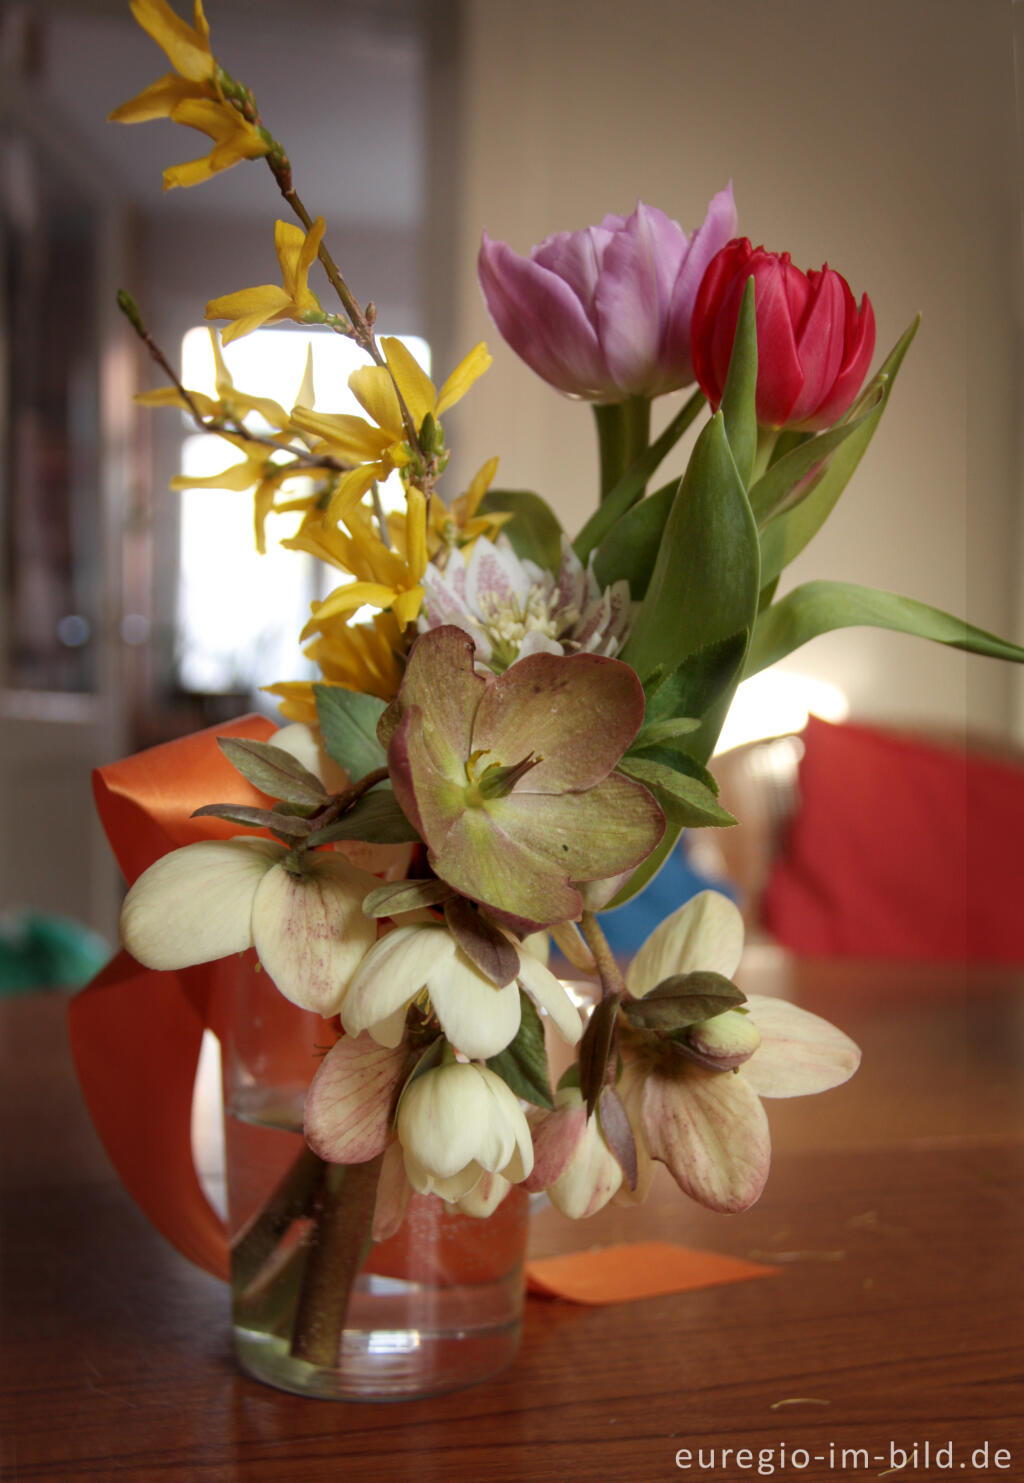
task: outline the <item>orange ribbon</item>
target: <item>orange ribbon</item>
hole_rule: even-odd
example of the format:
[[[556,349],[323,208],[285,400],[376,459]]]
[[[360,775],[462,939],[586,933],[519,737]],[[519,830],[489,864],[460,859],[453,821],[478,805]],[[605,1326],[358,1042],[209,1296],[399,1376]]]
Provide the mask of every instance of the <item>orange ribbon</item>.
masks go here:
[[[194,1081],[204,1028],[210,1028],[223,1039],[235,970],[234,962],[203,965],[174,973],[145,970],[123,950],[71,1003],[69,1014],[70,1043],[79,1079],[94,1125],[124,1185],[153,1225],[191,1260],[222,1279],[230,1273],[225,1225],[207,1200],[194,1169],[191,1145],[191,1110]],[[111,845],[129,884],[167,851],[204,839],[233,837],[238,826],[216,818],[191,819],[192,810],[212,801],[266,806],[266,800],[236,772],[217,746],[218,735],[267,740],[277,728],[266,718],[251,715],[151,749],[94,773],[95,802]]]

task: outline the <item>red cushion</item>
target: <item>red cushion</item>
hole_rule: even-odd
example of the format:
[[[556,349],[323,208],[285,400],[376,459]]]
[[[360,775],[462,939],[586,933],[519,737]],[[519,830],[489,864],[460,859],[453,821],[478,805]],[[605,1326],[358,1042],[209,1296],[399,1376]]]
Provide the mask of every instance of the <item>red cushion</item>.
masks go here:
[[[1024,837],[1024,767],[860,725],[832,725],[812,717],[803,736],[806,751],[799,768],[797,811],[766,889],[763,906],[765,924],[780,943],[806,955],[1005,962],[1024,962],[1024,913],[1021,906],[1020,842]]]

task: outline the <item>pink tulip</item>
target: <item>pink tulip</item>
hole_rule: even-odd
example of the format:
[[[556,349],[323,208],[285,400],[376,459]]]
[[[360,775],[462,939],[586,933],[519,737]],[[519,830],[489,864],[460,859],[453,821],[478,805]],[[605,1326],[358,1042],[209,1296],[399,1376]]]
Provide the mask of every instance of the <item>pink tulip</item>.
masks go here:
[[[804,273],[794,268],[788,253],[775,254],[752,248],[748,239],[734,239],[711,261],[700,286],[692,318],[692,350],[696,378],[714,408],[721,402],[744,287],[749,277],[755,280],[758,369],[756,389],[757,420],[762,426],[819,429],[833,425],[853,403],[869,366],[875,343],[875,321],[871,302],[865,294],[858,308],[846,279],[826,266]]]
[[[683,387],[696,379],[690,351],[690,326],[696,294],[709,262],[736,230],[736,214],[730,184],[713,198],[703,224],[688,238],[677,223],[657,209],[640,204],[630,217],[607,215],[599,226],[552,235],[525,258],[484,234],[478,262],[480,280],[489,311],[503,337],[538,375],[569,395],[600,403],[616,403],[635,396],[653,397]]]

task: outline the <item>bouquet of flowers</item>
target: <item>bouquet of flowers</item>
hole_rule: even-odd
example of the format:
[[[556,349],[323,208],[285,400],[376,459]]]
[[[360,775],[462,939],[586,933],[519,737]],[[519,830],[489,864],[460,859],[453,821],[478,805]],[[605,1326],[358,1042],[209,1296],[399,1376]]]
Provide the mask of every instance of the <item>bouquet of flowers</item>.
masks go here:
[[[175,68],[113,114],[121,123],[166,117],[209,136],[209,153],[166,171],[165,186],[192,186],[243,160],[264,159],[291,215],[273,228],[282,282],[225,293],[206,307],[225,341],[285,321],[352,338],[368,362],[349,379],[362,416],[320,409],[309,370],[290,409],[233,385],[214,333],[216,396],[187,389],[152,339],[132,299],[121,306],[170,383],[138,400],[180,409],[239,455],[223,474],[196,482],[253,495],[259,548],[277,511],[301,511],[299,532],[284,542],[342,574],[301,635],[322,679],[269,684],[286,722],[270,741],[225,738],[222,752],[264,799],[258,808],[209,799],[198,814],[232,822],[239,833],[189,844],[162,857],[133,884],[122,911],[123,944],[145,966],[174,970],[252,948],[278,992],[333,1027],[305,1103],[305,1139],[318,1160],[347,1167],[366,1217],[354,1240],[394,1234],[413,1191],[483,1218],[519,1183],[577,1219],[615,1201],[642,1202],[660,1162],[686,1195],[718,1211],[739,1212],[758,1199],[769,1169],[769,1133],[761,1098],[822,1092],[853,1074],[859,1051],[839,1029],[781,999],[746,996],[731,982],[742,953],[742,916],[727,896],[706,891],[671,913],[624,969],[608,947],[599,919],[648,884],[685,829],[729,827],[708,763],[737,685],[823,631],[870,623],[995,657],[1024,658],[1014,646],[914,600],[851,585],[815,580],[775,597],[782,573],[827,518],[877,429],[917,325],[912,324],[869,380],[876,335],[872,305],[831,268],[807,271],[739,236],[731,187],[719,191],[693,234],[648,205],[585,230],[556,233],[525,257],[484,235],[478,270],[487,306],[502,337],[556,392],[592,403],[600,445],[601,499],[581,530],[570,535],[541,494],[496,488],[493,459],[453,499],[441,491],[449,454],[443,420],[492,360],[480,343],[438,389],[399,340],[377,335],[375,310],[350,289],[250,91],[214,58],[200,0],[190,26],[162,0],[132,0],[135,16]],[[593,990],[587,1016],[547,965],[549,939]],[[697,385],[658,438],[649,436],[652,400]],[[685,470],[660,473],[686,429],[702,422]],[[545,1021],[571,1064],[551,1087]],[[396,474],[403,506],[386,513],[379,484]]]

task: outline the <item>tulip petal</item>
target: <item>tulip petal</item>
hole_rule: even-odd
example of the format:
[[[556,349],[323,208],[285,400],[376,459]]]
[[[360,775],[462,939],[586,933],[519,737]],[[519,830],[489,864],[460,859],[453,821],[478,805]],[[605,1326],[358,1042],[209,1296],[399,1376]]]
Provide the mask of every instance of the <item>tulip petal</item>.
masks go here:
[[[736,235],[737,217],[731,183],[712,198],[704,221],[691,238],[672,289],[660,357],[663,378],[655,389],[660,393],[688,384],[696,378],[691,357],[691,328],[694,305],[701,282],[712,259]]]
[[[513,981],[500,989],[478,971],[462,951],[456,950],[440,972],[433,973],[427,983],[428,992],[447,1039],[459,1051],[472,1060],[485,1060],[506,1048],[516,1036],[520,1025],[520,1005],[517,987]]]
[[[327,1017],[338,1011],[353,973],[376,938],[376,924],[362,913],[362,898],[377,885],[375,878],[353,867],[338,854],[320,854],[306,861],[303,876],[295,876],[280,865],[263,877],[253,903],[253,940],[260,961],[280,991],[289,1001]]]
[[[333,1163],[354,1164],[371,1160],[386,1149],[392,1136],[392,1116],[398,1091],[409,1068],[408,1048],[383,1049],[367,1036],[344,1036],[328,1051],[309,1086],[305,1103],[304,1130],[308,1146],[321,1158]]]
[[[240,839],[221,841],[201,841],[173,851],[159,859],[136,880],[123,903],[120,920],[121,941],[128,952],[147,967],[161,971],[184,968],[245,951],[253,942],[252,916],[254,899],[260,884],[285,853],[284,847],[268,840]]]
[[[622,394],[651,396],[673,282],[686,250],[686,238],[679,225],[662,212],[640,205],[621,230],[615,233],[606,250],[595,294],[598,331],[611,376]]]
[[[719,973],[729,979],[734,974],[742,956],[744,931],[742,915],[733,901],[719,892],[707,891],[700,893],[669,916],[652,932],[632,961],[626,975],[627,988],[634,997],[641,997],[667,977],[701,970]]]
[[[748,998],[746,1007],[761,1036],[761,1045],[742,1069],[742,1077],[760,1097],[786,1097],[819,1093],[840,1085],[849,1079],[858,1068],[861,1057],[859,1048],[847,1035],[824,1019],[781,999],[755,995]]]
[[[799,328],[797,339],[797,350],[804,373],[804,383],[799,395],[789,410],[788,419],[792,424],[799,424],[814,413],[824,400],[839,373],[843,359],[846,325],[846,307],[844,294],[849,295],[848,287],[839,275],[826,269],[820,273],[807,276],[814,292],[809,309]]]
[[[616,397],[617,390],[609,375],[596,331],[572,287],[539,263],[522,258],[504,243],[490,240],[485,231],[478,261],[478,272],[487,307],[501,334],[516,353],[541,377],[565,393],[587,397]]]
[[[341,1021],[349,1035],[357,1035],[386,1021],[398,1011],[404,1012],[407,1005],[420,991],[433,973],[443,971],[455,956],[455,945],[445,926],[419,923],[397,928],[375,943],[365,955],[350,982],[341,1009]]]
[[[491,761],[512,765],[531,752],[543,759],[523,780],[516,792],[546,793],[589,789],[606,777],[634,738],[644,718],[644,694],[637,675],[627,664],[588,653],[565,658],[539,653],[526,658],[488,685],[478,707],[472,734],[472,749],[488,749]]]
[[[737,1213],[755,1204],[766,1182],[770,1161],[770,1140],[767,1120],[759,1098],[740,1073],[707,1071],[690,1066],[650,1075],[645,1084],[642,1101],[643,1137],[652,1156],[664,1163],[680,1188],[704,1206],[725,1213]]]

